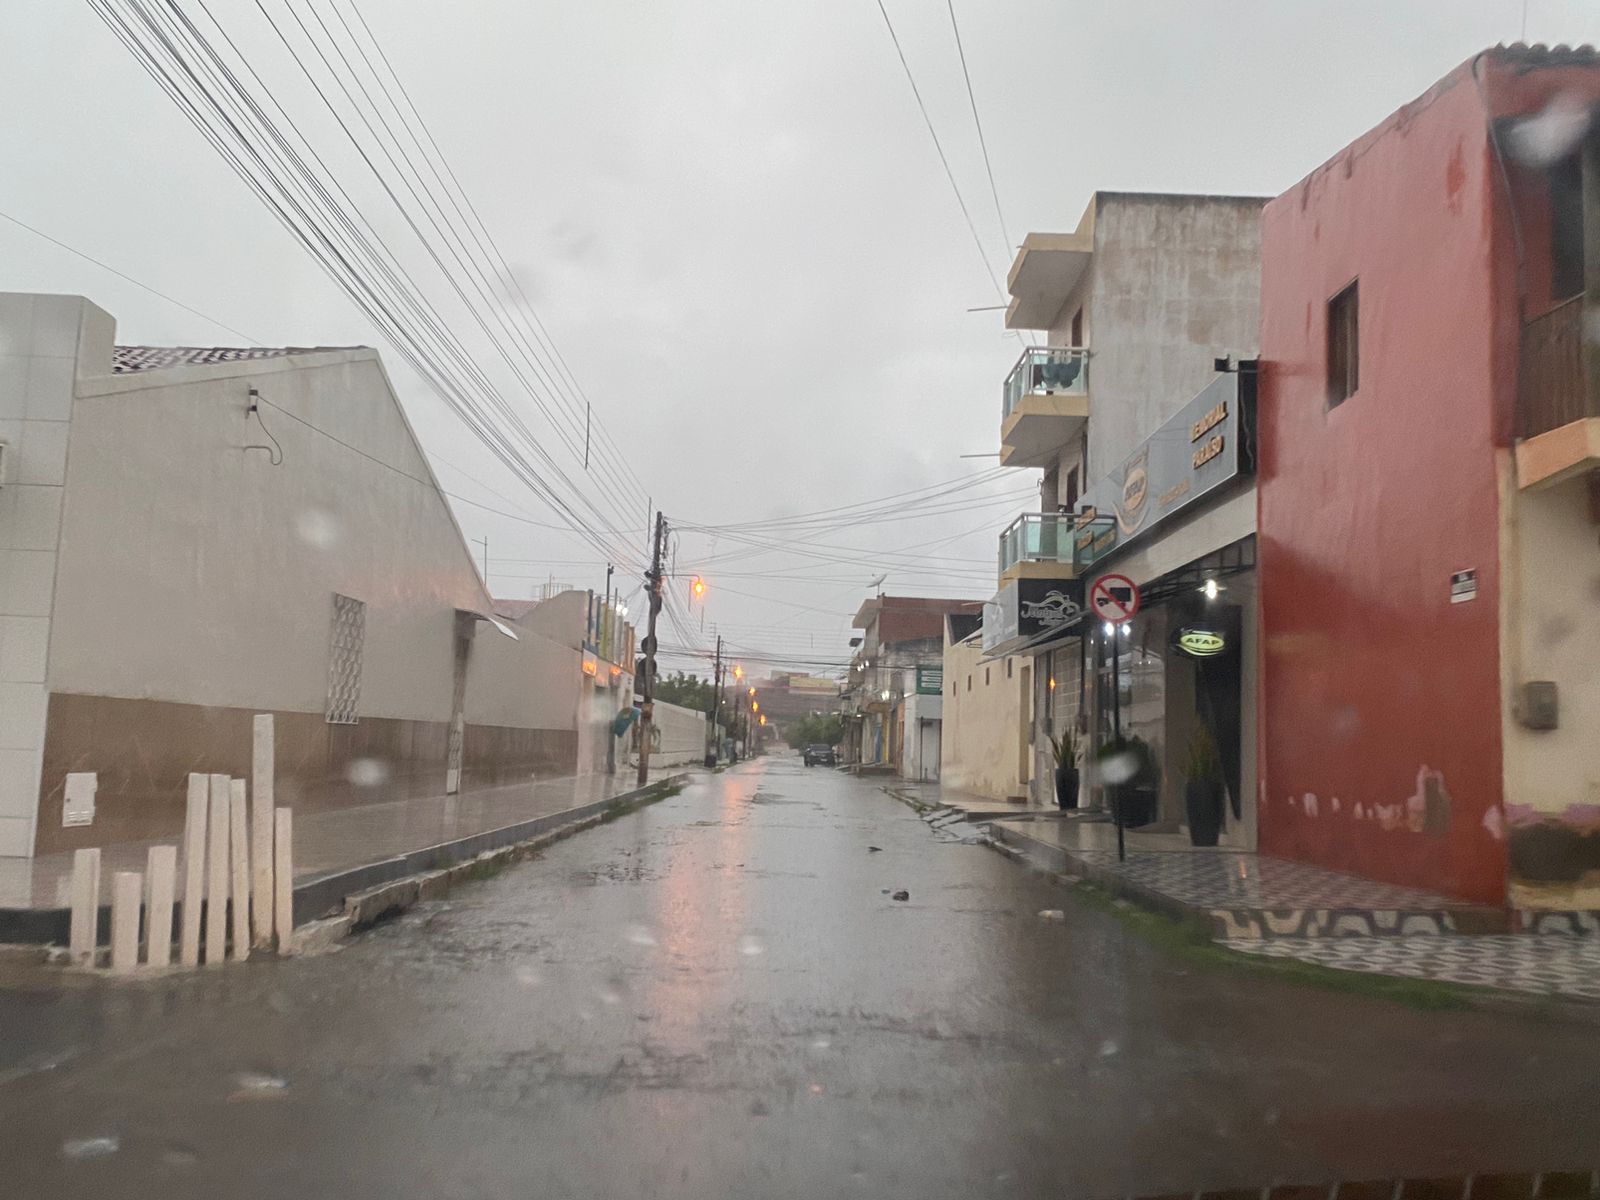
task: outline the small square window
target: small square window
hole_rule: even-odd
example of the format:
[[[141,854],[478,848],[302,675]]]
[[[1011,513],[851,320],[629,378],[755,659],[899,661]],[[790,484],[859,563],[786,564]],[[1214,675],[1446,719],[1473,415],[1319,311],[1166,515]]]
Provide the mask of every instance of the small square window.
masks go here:
[[[1327,403],[1330,408],[1341,403],[1355,393],[1359,386],[1359,308],[1358,280],[1350,284],[1329,301],[1327,312]]]
[[[985,685],[986,687],[990,685],[990,668],[986,667],[985,670]]]
[[[1006,659],[1006,675],[1008,679],[1013,678],[1013,661],[1010,659]]]
[[[966,682],[966,689],[969,693],[972,688],[972,675],[968,674]]]

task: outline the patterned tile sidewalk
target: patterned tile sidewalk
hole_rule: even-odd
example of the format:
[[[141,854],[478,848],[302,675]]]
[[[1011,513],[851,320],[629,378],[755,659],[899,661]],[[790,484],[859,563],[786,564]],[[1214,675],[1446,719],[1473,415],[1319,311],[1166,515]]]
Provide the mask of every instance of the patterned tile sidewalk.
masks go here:
[[[1430,891],[1393,885],[1236,849],[1176,847],[1174,835],[1130,835],[1126,861],[1119,861],[1114,847],[1115,829],[1102,823],[1001,818],[988,826],[996,841],[1049,869],[1080,876],[1174,916],[1202,920],[1221,938],[1370,937],[1508,933],[1510,916],[1505,910],[1475,906]]]
[[[1462,937],[1280,938],[1226,942],[1228,948],[1256,956],[1294,959],[1340,970],[1476,985],[1533,994],[1600,1000],[1600,938],[1545,936],[1523,934]]]
[[[1135,853],[1119,864],[1115,850],[1085,849],[1073,851],[1077,857],[1160,891],[1188,905],[1205,908],[1332,909],[1436,909],[1457,903],[1440,894],[1363,879],[1311,866],[1243,852],[1201,853],[1171,852]]]

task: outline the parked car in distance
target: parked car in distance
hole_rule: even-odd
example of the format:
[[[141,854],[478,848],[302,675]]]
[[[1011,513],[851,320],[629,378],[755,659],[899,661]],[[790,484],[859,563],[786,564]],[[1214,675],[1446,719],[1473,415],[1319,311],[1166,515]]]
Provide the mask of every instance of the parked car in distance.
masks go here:
[[[803,752],[804,765],[808,767],[817,764],[833,766],[837,764],[837,758],[835,748],[825,744],[813,744],[807,746]]]

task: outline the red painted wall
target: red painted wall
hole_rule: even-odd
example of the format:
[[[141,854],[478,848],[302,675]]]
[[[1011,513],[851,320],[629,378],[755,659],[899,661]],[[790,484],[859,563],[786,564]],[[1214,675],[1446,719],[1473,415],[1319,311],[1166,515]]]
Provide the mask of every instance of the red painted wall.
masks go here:
[[[1260,845],[1270,853],[1491,903],[1504,901],[1506,858],[1500,835],[1501,780],[1497,451],[1510,445],[1521,321],[1551,307],[1549,198],[1543,177],[1510,147],[1503,166],[1489,137],[1489,120],[1544,112],[1552,103],[1582,109],[1600,97],[1600,60],[1592,54],[1513,49],[1491,51],[1456,71],[1267,207],[1264,214],[1258,513],[1262,648]],[[1335,409],[1326,408],[1326,302],[1356,277],[1360,283],[1360,391]],[[1449,604],[1449,575],[1469,567],[1478,570],[1478,599]]]
[[[1494,452],[1507,371],[1493,171],[1484,108],[1470,74],[1463,69],[1266,207],[1264,219],[1260,417],[1259,564],[1262,630],[1261,847],[1265,852],[1486,902],[1503,901],[1505,850],[1483,819],[1500,801],[1497,502]],[[1326,407],[1326,303],[1357,277],[1360,303],[1360,391],[1333,410]],[[1477,569],[1478,600],[1448,603],[1451,572]],[[1424,805],[1426,772],[1438,772],[1448,811]]]

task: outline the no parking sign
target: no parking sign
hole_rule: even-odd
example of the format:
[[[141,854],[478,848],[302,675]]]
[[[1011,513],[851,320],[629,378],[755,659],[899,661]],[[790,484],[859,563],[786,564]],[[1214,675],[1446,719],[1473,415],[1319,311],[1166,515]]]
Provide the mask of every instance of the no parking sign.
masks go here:
[[[1130,620],[1139,612],[1141,599],[1138,587],[1129,577],[1119,574],[1107,574],[1096,579],[1090,589],[1088,597],[1090,610],[1102,620],[1119,624]]]

